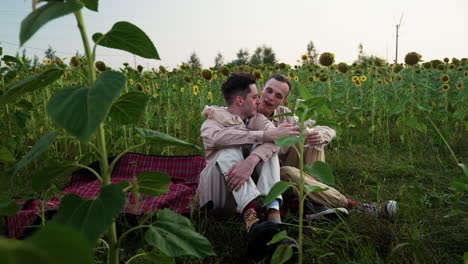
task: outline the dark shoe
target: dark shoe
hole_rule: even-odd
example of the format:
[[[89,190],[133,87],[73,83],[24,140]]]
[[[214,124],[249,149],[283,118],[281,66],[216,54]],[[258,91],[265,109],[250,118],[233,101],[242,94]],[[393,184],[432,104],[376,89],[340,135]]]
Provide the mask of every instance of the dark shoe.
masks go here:
[[[325,218],[330,219],[334,219],[346,217],[350,214],[346,208],[330,208],[326,206],[317,204],[315,203],[308,203],[305,205],[304,214],[304,220],[311,220]]]
[[[277,258],[281,256],[274,256],[274,253],[278,247],[283,247],[284,251],[288,247],[292,248],[293,253],[289,260],[284,263],[297,263],[298,244],[295,240],[289,237],[284,239],[283,239],[272,245],[268,246],[267,253],[269,260],[273,257]],[[278,253],[282,254],[285,254],[285,251],[281,252]]]
[[[394,218],[398,211],[398,206],[397,202],[393,200],[390,200],[380,205],[378,205],[370,203],[362,203],[358,208],[358,212],[365,213],[372,216],[377,217],[381,217],[389,219]]]
[[[268,253],[268,248],[267,244],[273,237],[275,235],[281,231],[280,225],[269,221],[265,221],[263,222],[258,222],[253,224],[249,231],[248,236],[247,256],[252,259],[256,261],[261,261]]]

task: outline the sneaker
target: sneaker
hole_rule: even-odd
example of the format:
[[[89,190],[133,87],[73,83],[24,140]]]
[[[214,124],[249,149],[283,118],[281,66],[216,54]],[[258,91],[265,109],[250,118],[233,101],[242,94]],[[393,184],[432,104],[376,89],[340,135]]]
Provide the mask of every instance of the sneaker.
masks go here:
[[[324,218],[333,219],[341,217],[346,217],[349,213],[347,209],[345,208],[330,208],[326,206],[313,203],[314,204],[312,204],[307,203],[305,207],[304,214],[304,219],[307,220],[311,220]]]
[[[393,218],[396,214],[398,210],[398,206],[396,201],[392,200],[389,200],[380,205],[373,204],[369,203],[363,203],[358,207],[358,211],[366,213],[372,216],[378,217],[389,218]]]

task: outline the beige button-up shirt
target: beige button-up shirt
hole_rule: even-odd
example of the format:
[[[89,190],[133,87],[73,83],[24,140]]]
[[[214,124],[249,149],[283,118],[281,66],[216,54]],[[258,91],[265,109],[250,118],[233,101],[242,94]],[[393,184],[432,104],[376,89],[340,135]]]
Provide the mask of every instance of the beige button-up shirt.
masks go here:
[[[216,109],[223,119],[221,120],[209,119],[205,120],[201,127],[201,137],[202,137],[205,150],[205,155],[208,162],[214,157],[219,150],[231,147],[241,147],[251,149],[252,145],[257,145],[250,153],[258,156],[261,160],[265,161],[278,154],[279,148],[273,143],[263,143],[264,131],[276,128],[264,115],[258,113],[247,121],[247,125],[243,122],[239,116],[231,114],[226,108],[218,107]]]

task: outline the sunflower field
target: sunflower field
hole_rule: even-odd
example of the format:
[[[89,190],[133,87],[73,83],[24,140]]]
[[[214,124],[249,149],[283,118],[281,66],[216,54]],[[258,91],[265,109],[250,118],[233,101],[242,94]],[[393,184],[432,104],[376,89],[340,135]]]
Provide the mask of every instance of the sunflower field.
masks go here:
[[[232,72],[248,72],[255,75],[259,89],[271,75],[279,73],[289,77],[292,87],[287,106],[293,109],[295,100],[301,97],[300,89],[305,89],[315,96],[325,96],[330,113],[318,116],[318,121],[337,130],[337,137],[326,150],[327,162],[333,170],[337,189],[356,200],[370,202],[382,202],[390,199],[399,201],[399,212],[394,220],[380,219],[354,214],[341,221],[309,221],[304,224],[304,263],[460,263],[468,261],[466,232],[468,176],[468,129],[467,108],[468,58],[423,61],[417,52],[407,53],[404,64],[392,64],[375,61],[351,65],[335,62],[334,54],[327,52],[321,55],[317,64],[310,63],[307,55],[297,55],[303,62],[296,65],[281,63],[270,65],[225,65],[218,68],[192,69],[185,65],[168,70],[164,67],[148,69],[141,66],[132,67],[124,61],[120,68],[109,68],[104,61],[94,61],[94,56],[75,56],[68,58],[45,59],[35,67],[18,57],[3,54],[0,63],[0,190],[0,216],[13,215],[18,209],[15,202],[52,196],[70,181],[71,172],[65,164],[87,164],[119,155],[123,150],[152,155],[178,155],[203,154],[200,127],[205,118],[201,113],[206,105],[225,105],[220,86]],[[143,243],[143,233],[125,234],[132,227],[123,217],[111,216],[112,226],[104,242],[93,245],[91,263],[230,263],[251,263],[242,253],[246,245],[245,230],[241,230],[242,220],[235,217],[220,219],[194,209],[188,220],[196,231],[210,241],[213,251],[167,256]],[[82,113],[75,113],[89,99],[72,100],[65,92],[78,96],[85,87],[99,88],[100,82],[119,82],[121,89],[115,91],[105,110],[99,102],[87,108],[105,112],[91,129],[83,131],[72,124],[80,122]],[[8,262],[8,256],[16,256],[35,244],[34,239],[19,241],[4,238],[6,222],[2,217],[0,237],[0,259],[2,263],[28,263],[24,262]],[[148,139],[148,131],[164,134],[184,142],[176,144],[141,144]],[[62,232],[75,236],[75,231],[49,224],[45,216],[40,226],[46,227],[35,239],[47,232],[49,237]],[[97,44],[112,48],[111,31],[93,38]],[[290,235],[297,235],[293,219],[286,217]],[[45,170],[53,171],[43,183],[37,179]],[[70,7],[80,23],[79,7]],[[128,29],[134,26],[120,22],[114,26]],[[121,241],[111,237],[123,233],[126,239]],[[105,98],[101,93],[96,98]]]

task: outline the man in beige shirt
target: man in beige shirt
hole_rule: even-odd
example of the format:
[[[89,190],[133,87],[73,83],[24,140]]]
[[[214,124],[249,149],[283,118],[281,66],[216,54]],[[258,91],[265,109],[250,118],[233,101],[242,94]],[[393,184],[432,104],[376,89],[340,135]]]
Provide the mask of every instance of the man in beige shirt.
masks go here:
[[[349,199],[334,188],[321,183],[312,175],[305,174],[305,184],[329,189],[322,192],[309,193],[308,195],[311,200],[320,205],[338,208],[340,212],[348,213],[345,208],[350,209],[356,207],[362,210],[378,216],[390,217],[394,215],[397,209],[395,201],[386,202],[381,207],[373,204],[359,203]],[[267,117],[271,117],[290,112],[292,111],[283,105],[286,103],[291,87],[289,80],[284,76],[280,74],[275,74],[269,78],[262,89],[261,98],[258,107],[258,112]],[[312,131],[308,132],[304,143],[297,143],[308,145],[304,149],[304,166],[310,166],[316,161],[325,161],[324,147],[336,136],[336,131],[326,126],[316,126]],[[280,171],[281,179],[298,183],[300,179],[299,160],[297,153],[291,147],[282,147],[279,152],[279,159],[282,166]],[[218,120],[226,126],[237,126],[235,120],[226,119],[223,114],[224,112],[218,107],[211,107],[203,113],[210,119]],[[288,124],[297,126],[297,120],[292,116],[280,116],[272,119],[273,124],[277,126]],[[311,218],[319,217],[324,214],[330,212],[326,207],[318,212],[311,214]]]
[[[198,188],[199,205],[202,207],[211,201],[214,208],[222,209],[229,212],[236,211],[242,214],[249,234],[249,243],[248,254],[258,260],[265,255],[267,248],[266,244],[274,235],[280,231],[279,224],[281,222],[279,209],[282,199],[280,195],[269,205],[266,221],[261,222],[252,201],[260,196],[266,196],[275,183],[280,181],[280,172],[278,156],[278,148],[273,142],[277,139],[290,135],[299,135],[299,127],[289,124],[283,124],[276,127],[264,116],[257,113],[257,107],[260,102],[254,76],[243,73],[234,73],[222,84],[222,91],[228,106],[221,110],[223,118],[220,122],[213,119],[208,119],[201,125],[201,132],[207,160],[207,165],[200,175],[200,180]],[[223,122],[237,124],[234,126],[224,126]],[[287,239],[281,243],[295,243]]]

